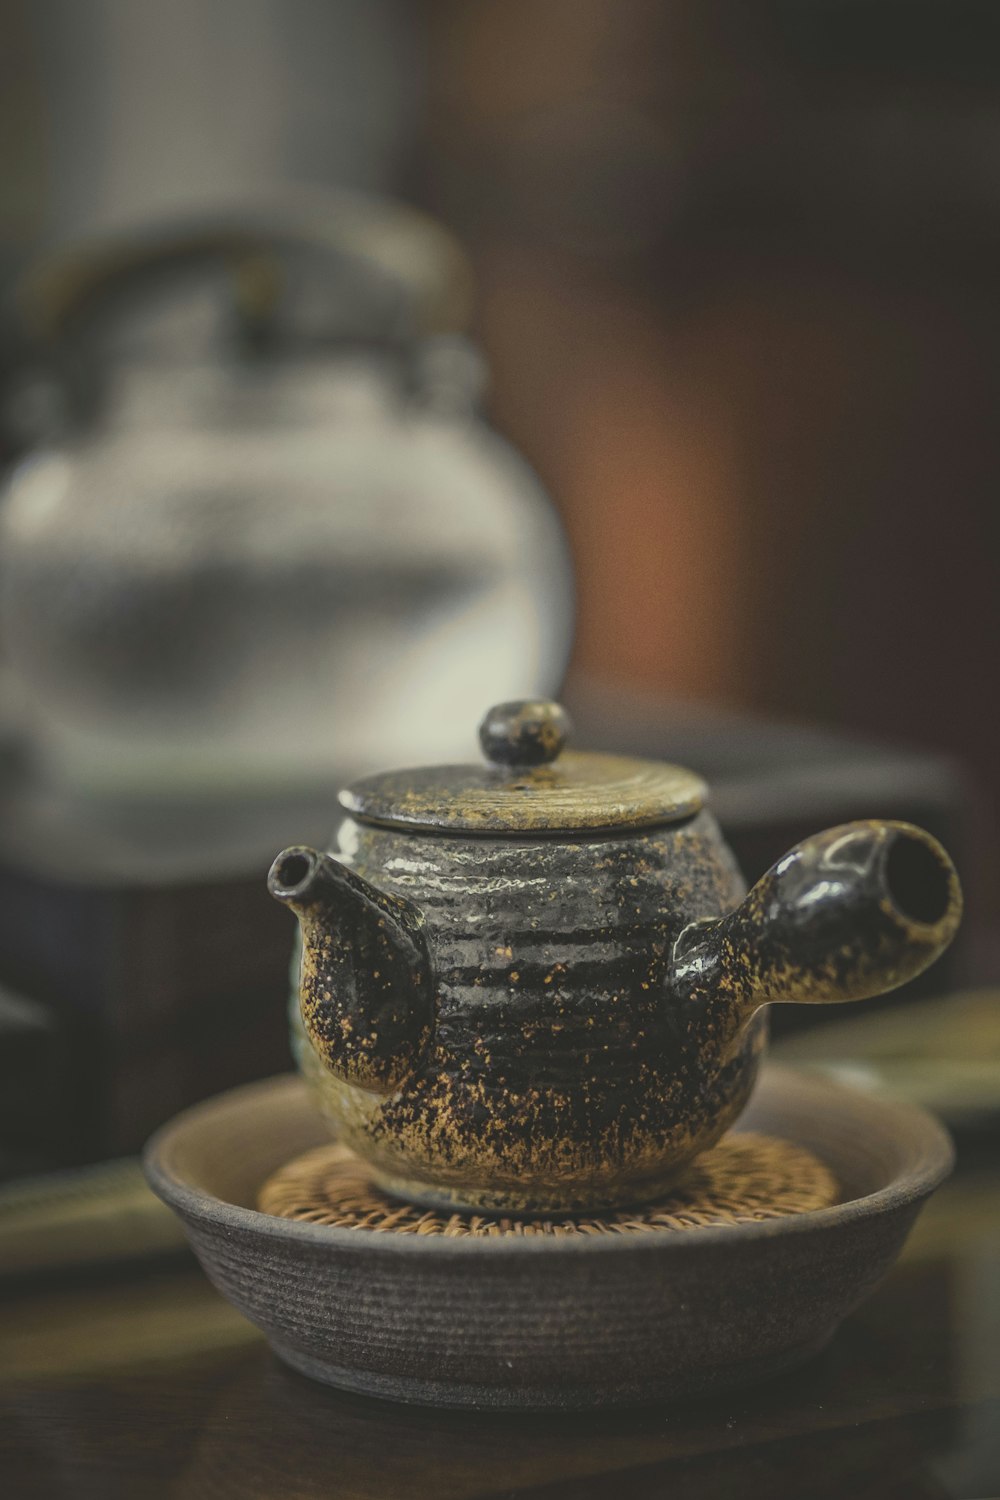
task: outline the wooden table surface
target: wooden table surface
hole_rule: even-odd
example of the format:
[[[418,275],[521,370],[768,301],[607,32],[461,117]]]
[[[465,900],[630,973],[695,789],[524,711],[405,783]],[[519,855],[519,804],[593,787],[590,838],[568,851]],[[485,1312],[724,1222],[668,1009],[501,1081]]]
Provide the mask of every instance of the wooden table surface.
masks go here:
[[[850,1318],[826,1354],[797,1372],[726,1397],[628,1412],[524,1417],[437,1413],[350,1397],[311,1383],[280,1366],[257,1333],[220,1299],[190,1259],[0,1285],[0,1494],[13,1500],[58,1497],[146,1500],[174,1497],[357,1500],[531,1496],[580,1500],[718,1497],[818,1500],[828,1496],[981,1499],[1000,1495],[1000,1146],[983,1142],[960,1153],[960,1171],[927,1207],[900,1265],[873,1298]]]

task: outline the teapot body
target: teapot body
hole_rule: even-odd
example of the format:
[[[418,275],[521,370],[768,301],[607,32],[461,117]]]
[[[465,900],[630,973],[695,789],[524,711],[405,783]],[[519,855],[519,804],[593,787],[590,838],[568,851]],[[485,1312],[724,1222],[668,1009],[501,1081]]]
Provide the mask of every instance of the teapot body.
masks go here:
[[[409,1199],[444,1207],[566,1212],[632,1203],[656,1196],[731,1124],[749,1098],[766,1037],[766,1011],[746,1016],[723,994],[707,1005],[670,990],[671,955],[678,936],[694,922],[722,917],[739,903],[745,884],[711,814],[704,810],[684,822],[653,829],[572,838],[457,838],[372,826],[348,817],[341,826],[336,859],[381,892],[419,907],[433,990],[430,1033],[412,1071],[388,1094],[362,1088],[329,1071],[300,1024],[296,1027],[300,1064],[337,1133],[369,1162],[383,1188]]]

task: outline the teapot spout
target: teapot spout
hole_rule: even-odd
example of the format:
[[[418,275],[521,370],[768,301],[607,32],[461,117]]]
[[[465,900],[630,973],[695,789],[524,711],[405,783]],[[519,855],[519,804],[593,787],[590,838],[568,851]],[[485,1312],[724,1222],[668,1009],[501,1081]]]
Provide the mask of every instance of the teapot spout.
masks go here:
[[[297,915],[303,937],[299,1001],[303,1023],[311,1044],[328,1070],[346,1082],[379,1093],[393,1092],[413,1069],[430,1033],[433,989],[431,967],[422,932],[422,916],[413,904],[384,894],[333,858],[303,845],[287,849],[275,859],[268,877],[268,891]]]
[[[889,991],[921,973],[944,951],[954,936],[961,918],[962,898],[957,872],[943,847],[926,832],[902,822],[865,821],[839,826],[800,843],[767,872],[733,913],[717,921],[691,924],[680,936],[674,950],[674,982],[693,993],[720,992],[741,1019],[767,1002],[827,1003],[864,999]]]

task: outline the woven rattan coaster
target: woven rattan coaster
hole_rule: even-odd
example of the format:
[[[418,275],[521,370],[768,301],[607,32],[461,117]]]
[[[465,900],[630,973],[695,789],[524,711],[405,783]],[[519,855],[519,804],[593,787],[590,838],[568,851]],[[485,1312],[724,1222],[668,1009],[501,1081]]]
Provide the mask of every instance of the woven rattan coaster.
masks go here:
[[[669,1195],[657,1204],[597,1217],[554,1217],[547,1219],[524,1219],[485,1215],[448,1214],[394,1201],[374,1186],[363,1162],[344,1146],[332,1144],[316,1148],[285,1165],[264,1184],[257,1205],[262,1212],[285,1218],[369,1232],[473,1237],[507,1235],[560,1235],[687,1231],[709,1226],[735,1225],[783,1217],[829,1206],[838,1200],[838,1185],[826,1166],[808,1150],[783,1139],[748,1133],[729,1135],[698,1159]]]

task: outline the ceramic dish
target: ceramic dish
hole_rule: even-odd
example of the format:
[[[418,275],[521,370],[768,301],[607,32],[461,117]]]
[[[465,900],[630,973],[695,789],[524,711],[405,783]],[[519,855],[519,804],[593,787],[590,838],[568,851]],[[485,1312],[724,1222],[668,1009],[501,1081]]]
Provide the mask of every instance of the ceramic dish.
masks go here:
[[[449,1238],[380,1234],[274,1218],[253,1209],[260,1186],[281,1164],[329,1138],[299,1079],[279,1078],[228,1093],[184,1113],[155,1136],[146,1152],[146,1173],[154,1191],[178,1212],[205,1270],[224,1296],[265,1333],[279,1357],[308,1376],[355,1392],[432,1405],[487,1408],[572,1408],[662,1400],[736,1385],[785,1370],[823,1349],[844,1317],[877,1285],[895,1260],[921,1205],[950,1169],[952,1150],[944,1129],[919,1109],[870,1097],[829,1081],[769,1065],[739,1126],[804,1145],[829,1166],[842,1186],[842,1203],[819,1211],[756,1223],[641,1236]]]

